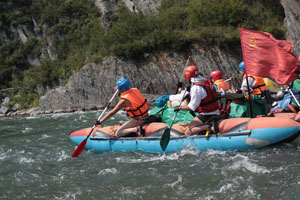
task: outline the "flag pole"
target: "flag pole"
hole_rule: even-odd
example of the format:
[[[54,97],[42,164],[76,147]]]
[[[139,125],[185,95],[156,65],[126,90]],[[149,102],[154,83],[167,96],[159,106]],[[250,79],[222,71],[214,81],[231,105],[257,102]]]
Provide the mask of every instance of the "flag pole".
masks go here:
[[[241,29],[240,23],[238,26],[240,31],[241,44],[243,57],[245,68],[246,80],[248,93],[249,97],[248,101],[250,109],[250,115],[252,119],[253,117],[253,111],[252,107],[251,94],[249,84],[247,71],[246,73],[246,63],[248,62],[244,61],[247,59],[245,55],[244,57],[244,48],[242,44],[243,43],[242,39],[243,40]]]
[[[248,74],[246,73],[246,69],[245,71],[246,75],[246,79],[248,94],[249,96],[248,101],[250,109],[250,115],[252,119],[253,117],[253,111],[252,107],[251,94],[249,84],[248,78]]]
[[[289,89],[290,94],[291,94],[299,108],[300,108],[300,105],[297,99],[291,89]]]

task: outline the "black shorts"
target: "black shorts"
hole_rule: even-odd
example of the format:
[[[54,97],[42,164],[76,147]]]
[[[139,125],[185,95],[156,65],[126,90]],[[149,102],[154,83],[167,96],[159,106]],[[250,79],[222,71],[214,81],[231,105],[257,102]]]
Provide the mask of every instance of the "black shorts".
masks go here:
[[[218,115],[204,115],[200,114],[196,117],[204,123],[206,122],[211,118],[215,116],[220,116]]]
[[[161,122],[161,116],[159,115],[149,115],[141,119],[138,120],[141,121],[142,123],[144,124],[142,125],[147,124],[154,122]]]

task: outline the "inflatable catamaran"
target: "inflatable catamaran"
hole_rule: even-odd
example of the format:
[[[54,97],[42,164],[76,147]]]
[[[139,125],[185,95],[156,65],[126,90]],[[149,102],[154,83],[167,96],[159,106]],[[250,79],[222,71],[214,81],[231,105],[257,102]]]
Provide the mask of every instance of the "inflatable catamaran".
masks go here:
[[[179,123],[173,125],[171,131],[171,135],[169,143],[165,151],[167,153],[176,152],[188,147],[203,151],[211,149],[224,151],[229,150],[236,150],[257,149],[295,140],[300,135],[300,123],[292,118],[291,116],[282,116],[280,117],[241,118],[232,118],[219,121],[218,126],[219,132],[206,135],[199,135],[187,136],[183,134],[184,131],[182,127],[183,125]],[[87,150],[93,150],[99,152],[122,151],[140,151],[162,153],[164,152],[160,145],[160,140],[162,135],[168,126],[169,124],[154,122],[143,126],[145,132],[143,136],[139,133],[133,133],[128,137],[112,137],[112,131],[117,130],[120,125],[109,126],[105,127],[100,126],[95,128],[86,143],[85,148]],[[77,146],[84,140],[86,139],[92,128],[86,128],[70,133],[69,137]]]

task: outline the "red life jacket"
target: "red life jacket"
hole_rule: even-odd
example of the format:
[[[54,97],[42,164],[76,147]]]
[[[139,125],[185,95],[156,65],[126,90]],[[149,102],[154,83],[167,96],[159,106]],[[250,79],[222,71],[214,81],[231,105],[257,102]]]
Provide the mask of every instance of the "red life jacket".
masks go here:
[[[202,99],[200,104],[199,107],[197,107],[195,111],[199,113],[205,113],[212,112],[218,109],[219,107],[217,93],[215,89],[211,87],[210,88],[210,83],[207,81],[203,82],[198,82],[194,84],[197,85],[201,86],[206,90],[207,96],[203,99]]]

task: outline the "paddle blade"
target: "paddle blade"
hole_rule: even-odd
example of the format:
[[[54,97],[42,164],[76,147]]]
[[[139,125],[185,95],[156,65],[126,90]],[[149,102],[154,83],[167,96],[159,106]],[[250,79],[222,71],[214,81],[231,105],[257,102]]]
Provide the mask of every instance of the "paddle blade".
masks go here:
[[[75,150],[72,155],[72,157],[78,157],[85,147],[85,146],[87,142],[88,137],[80,143]]]
[[[160,141],[160,145],[163,151],[165,151],[166,147],[167,148],[170,138],[170,128],[167,128],[164,132],[162,136]]]

